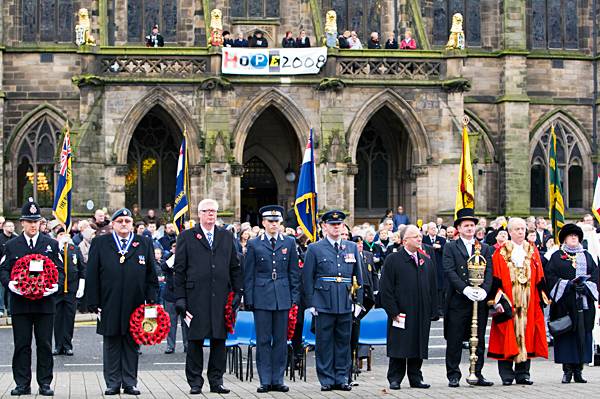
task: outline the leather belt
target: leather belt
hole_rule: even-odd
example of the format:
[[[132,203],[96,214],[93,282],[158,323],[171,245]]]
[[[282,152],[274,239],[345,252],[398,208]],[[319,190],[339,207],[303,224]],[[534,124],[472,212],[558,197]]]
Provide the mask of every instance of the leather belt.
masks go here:
[[[352,279],[350,278],[343,277],[339,276],[334,276],[330,277],[319,277],[320,280],[323,281],[341,283],[352,283]]]

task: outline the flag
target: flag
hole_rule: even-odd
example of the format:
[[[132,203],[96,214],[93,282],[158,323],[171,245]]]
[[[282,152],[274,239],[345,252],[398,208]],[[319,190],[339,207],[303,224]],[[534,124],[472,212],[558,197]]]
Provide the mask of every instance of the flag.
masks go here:
[[[455,218],[457,217],[457,213],[460,209],[467,208],[474,209],[475,196],[474,191],[474,179],[470,155],[470,149],[468,133],[466,124],[463,125],[462,140],[462,153],[460,165],[458,187],[456,195],[455,208]]]
[[[72,185],[72,153],[70,141],[70,132],[68,123],[67,121],[65,128],[65,134],[60,156],[60,166],[56,190],[54,198],[53,211],[53,215],[58,220],[65,225],[66,231],[69,232],[71,227],[72,197],[71,199]]]
[[[598,221],[600,222],[600,173],[597,178],[592,205],[592,212]]]
[[[309,139],[305,149],[301,167],[295,202],[294,209],[299,225],[312,243],[317,241],[317,197],[316,174],[313,145],[313,134],[311,128]]]
[[[189,209],[188,198],[188,165],[186,141],[186,130],[184,127],[184,137],[180,149],[178,161],[176,180],[176,187],[174,205],[174,223],[177,234],[184,230],[185,216]]]
[[[564,203],[562,193],[559,170],[557,166],[556,133],[555,135],[554,124],[551,128],[551,141],[549,159],[549,218],[551,219],[552,231],[556,243],[559,243],[558,238],[560,230],[564,224]]]

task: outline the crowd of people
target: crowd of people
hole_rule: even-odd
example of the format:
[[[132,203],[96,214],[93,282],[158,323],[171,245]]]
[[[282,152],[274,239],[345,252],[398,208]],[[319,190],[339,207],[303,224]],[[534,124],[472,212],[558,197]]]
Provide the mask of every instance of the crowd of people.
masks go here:
[[[175,353],[177,327],[183,328],[183,349],[186,353],[186,377],[192,394],[202,393],[203,339],[211,339],[208,375],[211,392],[229,393],[223,385],[226,331],[224,314],[229,295],[231,309],[253,311],[257,335],[257,367],[260,379],[259,392],[290,390],[283,382],[287,352],[287,326],[289,309],[298,306],[298,325],[302,326],[305,309],[315,318],[317,376],[323,391],[351,389],[352,376],[360,372],[359,360],[367,355],[370,348],[357,344],[361,318],[374,308],[383,308],[388,316],[387,340],[389,389],[399,389],[406,374],[412,388],[429,388],[420,369],[427,358],[430,324],[443,316],[448,386],[459,387],[461,355],[470,334],[474,302],[478,302],[475,378],[467,381],[472,385],[493,386],[482,374],[487,343],[487,357],[498,361],[498,371],[503,385],[531,385],[530,358],[548,356],[548,346],[554,346],[554,361],[563,365],[562,383],[584,383],[583,366],[592,362],[597,325],[599,238],[592,215],[585,215],[580,222],[564,224],[556,238],[543,217],[513,218],[498,217],[489,223],[467,208],[459,210],[452,224],[439,217],[435,221],[412,224],[402,206],[388,210],[376,225],[366,222],[349,227],[341,210],[326,211],[320,218],[320,240],[312,244],[291,213],[276,204],[259,209],[260,226],[248,222],[227,224],[217,217],[218,202],[206,198],[198,206],[198,223],[176,235],[170,203],[159,213],[149,209],[143,217],[137,205],[116,211],[109,220],[104,210],[98,209],[92,218],[75,221],[69,233],[57,220],[45,221],[33,200],[23,206],[21,220],[22,234],[16,236],[14,222],[2,220],[0,280],[9,300],[2,313],[12,312],[15,344],[13,371],[17,385],[12,394],[30,393],[31,372],[28,368],[33,325],[45,333],[35,335],[38,348],[38,381],[41,395],[51,395],[52,355],[74,355],[72,342],[75,307],[98,314],[97,333],[103,336],[106,395],[137,394],[137,359],[140,351],[129,335],[129,317],[138,304],[161,303],[171,319],[165,354]],[[10,272],[17,259],[31,253],[42,253],[52,259],[59,271],[59,283],[45,290],[44,298],[33,302],[22,296]],[[302,352],[302,330],[298,327],[292,340],[296,367],[300,367]],[[470,263],[483,264],[481,282],[474,286],[469,278]],[[492,318],[489,342],[485,336],[489,314]]]

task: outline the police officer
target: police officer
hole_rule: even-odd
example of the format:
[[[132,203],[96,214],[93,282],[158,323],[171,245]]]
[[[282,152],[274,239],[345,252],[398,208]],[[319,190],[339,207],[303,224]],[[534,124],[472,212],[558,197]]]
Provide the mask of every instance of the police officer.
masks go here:
[[[363,281],[361,271],[361,258],[355,243],[341,239],[341,229],[346,215],[337,209],[326,213],[322,216],[324,239],[309,245],[306,253],[303,274],[304,293],[306,305],[316,319],[316,345],[315,349],[317,374],[321,385],[321,391],[329,391],[336,389],[347,391],[351,390],[348,380],[351,357],[350,343],[352,326],[352,289],[354,276],[358,285],[362,287]],[[362,302],[362,293],[360,289],[356,294],[358,304]]]
[[[288,316],[290,307],[299,302],[300,292],[300,272],[295,241],[292,237],[283,236],[279,231],[283,217],[284,208],[277,205],[263,206],[259,211],[266,232],[248,242],[244,268],[244,290],[245,306],[248,311],[253,309],[257,340],[257,353],[256,360],[260,381],[257,392],[262,393],[270,391],[287,392],[290,388],[283,384],[287,355],[287,338]]]
[[[56,241],[48,236],[40,233],[41,215],[39,205],[30,198],[22,208],[21,216],[22,234],[6,243],[4,256],[0,265],[0,282],[11,291],[11,308],[14,342],[14,353],[12,363],[13,374],[17,387],[10,392],[14,396],[31,394],[31,350],[32,332],[35,331],[36,344],[37,370],[36,377],[39,387],[39,395],[51,397],[54,393],[50,386],[53,376],[52,335],[55,306],[55,294],[64,281],[64,274],[62,258]],[[41,254],[47,256],[56,266],[58,270],[58,284],[53,285],[51,289],[46,288],[43,298],[36,300],[26,299],[16,286],[17,282],[11,280],[11,272],[14,265],[20,258],[31,254]]]
[[[72,342],[76,310],[77,303],[77,299],[83,297],[85,286],[85,263],[82,255],[78,247],[74,245],[69,235],[62,226],[57,229],[57,240],[63,257],[66,280],[64,284],[59,289],[56,298],[56,310],[54,324],[54,337],[55,341],[53,355],[62,355],[73,356],[73,349]]]
[[[145,302],[155,303],[158,289],[153,246],[151,239],[133,234],[133,219],[131,211],[125,207],[114,213],[111,218],[113,233],[98,236],[92,241],[89,254],[86,275],[86,285],[89,310],[98,314],[97,333],[103,336],[103,369],[106,386],[105,395],[118,395],[122,386],[125,394],[134,395],[141,394],[137,388],[138,354],[139,345],[134,342],[129,331],[130,316],[137,307]]]

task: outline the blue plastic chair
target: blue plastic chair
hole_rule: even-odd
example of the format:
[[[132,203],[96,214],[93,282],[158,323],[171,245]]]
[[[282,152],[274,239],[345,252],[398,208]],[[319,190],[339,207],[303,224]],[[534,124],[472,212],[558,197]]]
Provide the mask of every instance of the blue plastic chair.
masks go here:
[[[238,344],[247,346],[248,350],[246,377],[247,381],[250,375],[250,381],[253,377],[253,349],[256,345],[256,333],[253,312],[247,311],[240,311],[237,316],[235,330],[237,338]]]
[[[306,382],[307,366],[307,356],[310,349],[312,347],[314,348],[316,344],[316,335],[310,331],[313,315],[309,310],[305,310],[304,317],[304,322],[302,335],[303,343],[303,353],[301,369],[302,377]]]
[[[360,323],[360,330],[358,342],[359,345],[380,346],[387,345],[387,322],[388,318],[384,309],[379,308],[370,310]],[[372,351],[369,349],[367,361],[367,370],[371,371],[372,355]]]

